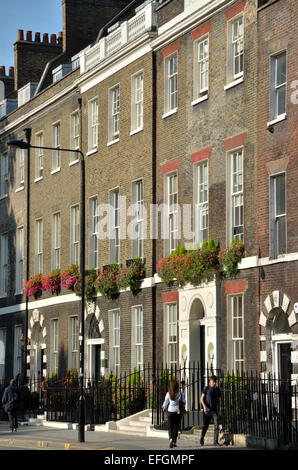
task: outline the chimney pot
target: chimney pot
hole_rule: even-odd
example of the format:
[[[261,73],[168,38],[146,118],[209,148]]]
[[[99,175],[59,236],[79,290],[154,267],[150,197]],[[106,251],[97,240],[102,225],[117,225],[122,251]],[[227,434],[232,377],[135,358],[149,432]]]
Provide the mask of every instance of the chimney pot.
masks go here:
[[[27,31],[26,34],[26,40],[28,41],[32,41],[32,31]]]
[[[0,74],[1,76],[5,76],[5,66],[0,66]]]
[[[51,34],[51,44],[56,44],[57,40],[56,38],[56,34]]]
[[[15,67],[11,66],[9,68],[9,75],[10,77],[14,77],[14,68]]]
[[[49,42],[48,39],[48,33],[43,33],[43,43],[48,43]]]
[[[61,45],[63,41],[63,32],[59,32],[58,35],[58,41]]]
[[[36,32],[35,35],[35,42],[40,42],[40,32]]]
[[[18,41],[24,40],[24,31],[22,30],[18,30]]]

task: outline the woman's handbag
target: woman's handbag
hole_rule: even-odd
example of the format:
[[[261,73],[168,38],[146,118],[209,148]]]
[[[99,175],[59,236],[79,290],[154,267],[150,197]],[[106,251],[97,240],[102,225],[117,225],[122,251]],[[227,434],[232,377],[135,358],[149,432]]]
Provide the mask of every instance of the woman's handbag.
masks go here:
[[[182,415],[180,416],[184,416],[186,413],[185,406],[179,398],[178,403],[178,409],[177,414]]]

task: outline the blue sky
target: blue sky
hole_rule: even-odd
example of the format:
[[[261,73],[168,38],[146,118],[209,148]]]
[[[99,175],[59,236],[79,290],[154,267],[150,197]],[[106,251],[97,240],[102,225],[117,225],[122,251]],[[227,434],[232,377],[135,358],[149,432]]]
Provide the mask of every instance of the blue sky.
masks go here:
[[[62,0],[0,0],[0,20],[1,24],[0,33],[0,66],[5,64],[8,74],[8,67],[14,64],[13,44],[17,39],[17,29],[23,29],[24,31],[31,30],[34,38],[34,32],[40,32],[42,37],[42,33],[57,33],[62,30]]]

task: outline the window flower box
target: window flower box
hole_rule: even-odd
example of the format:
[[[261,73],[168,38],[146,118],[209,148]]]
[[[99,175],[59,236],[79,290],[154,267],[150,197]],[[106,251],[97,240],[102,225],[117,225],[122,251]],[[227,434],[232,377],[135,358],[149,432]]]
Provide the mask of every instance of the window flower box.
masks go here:
[[[38,299],[42,294],[43,289],[42,286],[42,275],[39,273],[37,273],[29,279],[25,284],[24,292],[27,297],[34,296],[35,299]]]
[[[48,291],[54,294],[58,295],[61,291],[61,271],[59,270],[53,270],[51,274],[43,276],[42,281],[42,288],[44,291]]]
[[[61,273],[61,283],[64,288],[74,291],[75,289],[76,284],[81,280],[81,276],[79,270],[78,265],[74,264],[66,268],[66,270]]]

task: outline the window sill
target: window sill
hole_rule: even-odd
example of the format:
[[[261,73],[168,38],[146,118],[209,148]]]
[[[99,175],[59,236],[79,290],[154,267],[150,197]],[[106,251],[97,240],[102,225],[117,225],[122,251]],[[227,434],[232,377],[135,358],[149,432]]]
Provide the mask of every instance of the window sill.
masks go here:
[[[72,166],[78,163],[79,163],[79,159],[77,159],[69,163],[69,166]]]
[[[120,141],[120,137],[119,137],[115,139],[114,140],[107,143],[107,147],[108,147]]]
[[[287,119],[287,116],[285,112],[284,114],[283,114],[279,116],[275,119],[271,121],[267,122],[267,129],[270,125],[271,126],[277,123]]]
[[[242,76],[236,79],[228,84],[224,87],[224,90],[227,90],[235,86],[236,86],[241,83],[244,82],[244,77],[242,74]]]
[[[134,135],[142,131],[143,131],[143,125],[142,127],[131,131],[130,134],[130,136]]]
[[[176,113],[177,113],[178,109],[179,108],[176,108],[162,115],[163,120],[164,119]]]
[[[51,171],[51,173],[52,175],[57,173],[61,171],[61,168],[58,168],[58,169]]]
[[[19,188],[15,190],[16,193],[21,191],[24,190],[24,186],[23,186],[19,187]]]
[[[197,104],[198,104],[208,99],[208,94],[206,94],[202,96],[191,102],[191,105],[194,106]]]
[[[6,194],[2,196],[1,195],[0,200],[4,200],[4,199],[8,198],[8,194]]]
[[[36,183],[44,179],[42,178],[44,177],[37,177],[39,178],[35,178],[34,181]]]
[[[88,151],[86,155],[87,157],[92,155],[98,151],[98,148],[97,147],[93,149],[89,151]]]

